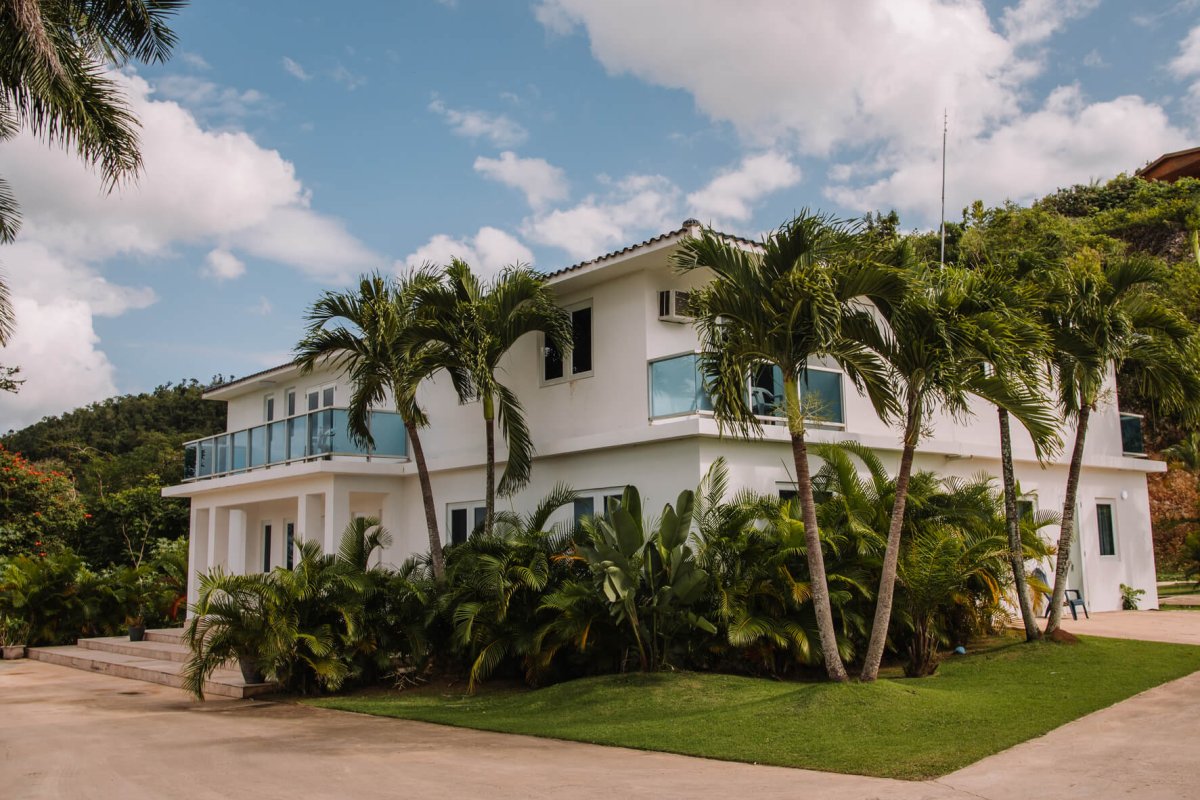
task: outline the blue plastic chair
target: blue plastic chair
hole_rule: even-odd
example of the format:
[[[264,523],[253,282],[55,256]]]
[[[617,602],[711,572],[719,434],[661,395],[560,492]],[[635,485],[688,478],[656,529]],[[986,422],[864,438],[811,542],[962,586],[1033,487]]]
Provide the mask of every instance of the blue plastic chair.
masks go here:
[[[1085,614],[1085,618],[1090,620],[1090,616],[1080,590],[1076,589],[1065,589],[1064,604],[1068,606],[1072,615],[1073,620],[1078,620],[1077,608],[1082,608]],[[1048,603],[1044,617],[1048,618],[1051,610]]]

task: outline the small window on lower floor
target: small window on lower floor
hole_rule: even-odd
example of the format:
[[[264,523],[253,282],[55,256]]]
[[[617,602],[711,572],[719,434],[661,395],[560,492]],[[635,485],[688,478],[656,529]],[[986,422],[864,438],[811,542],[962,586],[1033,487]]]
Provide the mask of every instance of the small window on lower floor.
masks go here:
[[[272,525],[266,524],[263,529],[263,573],[270,572],[271,568],[272,532]]]
[[[1115,532],[1113,512],[1113,506],[1109,503],[1098,503],[1096,508],[1097,512],[1097,525],[1099,541],[1100,556],[1116,556],[1115,539]]]
[[[481,500],[455,504],[448,509],[448,528],[450,544],[460,544],[466,541],[476,531],[481,529],[486,517],[486,506]]]
[[[465,542],[469,533],[467,519],[468,521],[468,511],[465,507],[464,508],[452,509],[450,513],[450,540],[451,544],[460,544]]]

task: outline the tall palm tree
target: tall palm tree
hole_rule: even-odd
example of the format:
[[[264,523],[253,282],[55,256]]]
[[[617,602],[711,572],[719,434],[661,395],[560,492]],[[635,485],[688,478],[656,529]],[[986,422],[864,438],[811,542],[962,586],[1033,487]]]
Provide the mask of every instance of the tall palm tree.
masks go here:
[[[532,466],[533,446],[521,403],[514,392],[499,380],[497,373],[502,357],[526,334],[542,332],[548,345],[565,354],[571,350],[572,330],[569,315],[555,304],[555,298],[544,277],[521,264],[508,267],[490,281],[481,281],[465,261],[455,258],[445,269],[442,283],[426,285],[419,291],[417,301],[423,309],[424,322],[420,327],[421,338],[445,349],[452,365],[465,379],[455,385],[462,401],[479,401],[486,437],[485,533],[491,536],[495,518],[495,497],[498,490],[502,495],[513,494],[528,483]],[[509,452],[498,488],[495,475],[495,429],[498,423]]]
[[[761,435],[761,422],[753,411],[748,398],[748,377],[762,367],[777,367],[782,373],[785,411],[795,467],[815,609],[826,673],[834,681],[847,681],[846,669],[839,655],[813,495],[806,440],[807,419],[813,411],[799,394],[799,382],[807,375],[810,359],[826,357],[836,361],[857,387],[863,388],[881,416],[889,416],[897,409],[884,366],[876,352],[883,344],[883,336],[866,302],[892,303],[901,295],[902,281],[893,270],[879,267],[860,257],[861,247],[852,228],[826,215],[804,211],[764,239],[760,247],[749,249],[729,241],[710,229],[682,244],[673,257],[674,266],[685,271],[708,268],[716,278],[692,295],[703,351],[699,361],[720,427],[745,435]]]
[[[1085,443],[1091,416],[1102,396],[1111,369],[1132,377],[1142,394],[1163,411],[1195,417],[1200,389],[1200,363],[1194,327],[1154,291],[1163,286],[1163,275],[1154,259],[1139,255],[1101,261],[1084,254],[1071,260],[1050,285],[1045,314],[1052,335],[1051,368],[1062,412],[1075,423],[1075,433],[1065,492],[1050,613],[1044,632],[1048,635],[1059,629],[1075,523],[1075,511]]]
[[[166,61],[176,41],[167,23],[169,19],[187,0],[0,0],[0,141],[9,140],[25,129],[49,145],[73,149],[84,162],[98,167],[105,186],[111,190],[123,179],[137,173],[141,166],[136,129],[138,125],[116,83],[106,74],[111,66],[121,66],[133,60],[149,63]],[[0,243],[12,243],[20,224],[18,203],[7,181],[0,177]],[[0,346],[6,344],[14,323],[6,283],[0,278]]]
[[[422,339],[417,332],[420,309],[416,301],[423,290],[438,284],[438,276],[429,270],[418,270],[399,280],[375,274],[361,277],[357,291],[324,293],[307,312],[308,328],[306,336],[296,345],[295,362],[305,373],[326,364],[341,370],[351,381],[352,391],[348,407],[348,431],[356,441],[368,447],[375,446],[370,427],[370,411],[390,395],[395,409],[403,421],[411,453],[417,469],[429,539],[431,566],[438,582],[444,577],[444,561],[437,512],[420,432],[430,422],[416,395],[422,382],[445,368],[456,382],[461,379],[444,346]]]
[[[882,308],[893,330],[887,355],[893,378],[900,391],[903,425],[901,454],[872,631],[860,679],[867,682],[876,680],[888,636],[909,483],[916,448],[935,411],[941,409],[957,416],[969,413],[969,396],[976,395],[1010,411],[1030,431],[1039,455],[1057,444],[1056,418],[1042,397],[1022,381],[1012,379],[1014,355],[1041,346],[1042,332],[1025,318],[1011,313],[997,299],[985,276],[956,267],[929,267],[920,263],[908,241],[895,244],[887,259],[909,277],[909,289],[899,304]]]

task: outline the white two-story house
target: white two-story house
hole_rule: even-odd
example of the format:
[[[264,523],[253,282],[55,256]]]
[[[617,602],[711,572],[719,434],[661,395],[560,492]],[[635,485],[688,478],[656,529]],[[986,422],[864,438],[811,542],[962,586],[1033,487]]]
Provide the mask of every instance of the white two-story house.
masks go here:
[[[576,347],[564,361],[533,334],[518,342],[502,363],[502,378],[518,395],[526,410],[536,449],[532,481],[520,494],[497,502],[527,511],[560,480],[582,493],[582,499],[563,515],[593,513],[628,483],[640,487],[647,509],[656,509],[698,483],[714,459],[725,457],[734,486],[785,494],[795,485],[787,427],[769,420],[758,440],[721,436],[697,373],[698,335],[678,296],[706,278],[700,272],[680,276],[669,267],[669,256],[682,240],[699,232],[699,224],[689,219],[680,229],[550,274],[550,284],[575,323]],[[188,479],[163,494],[191,500],[189,567],[193,575],[217,565],[239,573],[291,565],[294,542],[316,538],[332,552],[344,527],[356,516],[378,517],[395,539],[382,559],[395,564],[427,548],[427,532],[414,464],[407,457],[404,427],[386,405],[372,416],[375,450],[365,453],[347,437],[345,407],[351,389],[334,371],[305,375],[286,364],[212,388],[204,397],[228,404],[227,432],[187,445]],[[1071,586],[1081,590],[1091,610],[1119,609],[1121,582],[1147,591],[1142,607],[1157,607],[1146,474],[1166,467],[1143,457],[1139,418],[1119,413],[1112,377],[1108,403],[1093,414],[1079,494],[1077,546],[1072,556]],[[460,404],[447,379],[429,382],[421,397],[432,423],[422,436],[445,541],[462,541],[483,517],[485,429],[477,403]],[[883,423],[833,363],[812,363],[804,391],[820,393],[822,419],[810,434],[813,441],[857,440],[878,451],[892,470],[898,462],[899,432]],[[975,417],[962,421],[939,417],[919,450],[914,468],[949,475],[999,474],[998,424],[995,409],[979,402]],[[1016,472],[1025,501],[1040,509],[1061,510],[1066,479],[1066,461],[1038,464],[1026,433],[1014,424]],[[781,388],[769,372],[749,380],[753,402],[768,416]]]

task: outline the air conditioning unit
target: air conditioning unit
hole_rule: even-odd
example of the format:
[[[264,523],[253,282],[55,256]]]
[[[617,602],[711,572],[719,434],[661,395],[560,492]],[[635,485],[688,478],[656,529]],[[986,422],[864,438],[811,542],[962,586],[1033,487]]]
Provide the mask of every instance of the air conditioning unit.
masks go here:
[[[658,293],[659,307],[659,313],[658,318],[663,321],[681,324],[691,322],[693,318],[690,292],[675,290],[663,290]]]

